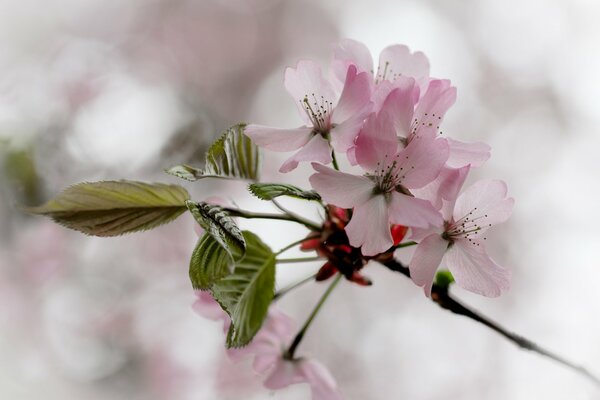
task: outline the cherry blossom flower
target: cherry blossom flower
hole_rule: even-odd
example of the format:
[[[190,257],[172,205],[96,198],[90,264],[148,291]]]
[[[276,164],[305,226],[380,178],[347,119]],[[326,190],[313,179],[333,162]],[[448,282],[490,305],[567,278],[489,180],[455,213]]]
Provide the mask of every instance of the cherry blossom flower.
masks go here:
[[[371,113],[357,139],[356,153],[357,161],[367,173],[362,177],[338,171],[313,163],[313,167],[317,172],[309,178],[312,186],[326,202],[345,208],[354,208],[352,219],[345,229],[351,245],[355,247],[360,247],[363,255],[372,256],[389,249],[394,242],[389,228],[391,224],[399,224],[404,226],[425,228],[431,225],[441,225],[442,221],[441,215],[428,201],[412,196],[410,189],[423,187],[437,177],[448,156],[448,145],[446,141],[429,135],[417,138],[409,143],[406,148],[401,149],[398,143],[392,120],[387,113]]]
[[[284,152],[298,150],[294,155],[284,162],[279,172],[289,172],[296,168],[300,162],[311,161],[327,164],[332,161],[331,147],[340,152],[346,152],[351,146],[372,106],[371,99],[371,79],[367,73],[358,72],[356,66],[349,66],[345,73],[344,84],[339,96],[330,81],[325,79],[318,64],[312,61],[300,61],[296,68],[288,68],[285,73],[284,85],[296,103],[306,125],[299,128],[289,129],[274,128],[261,125],[248,125],[245,132],[257,145],[273,151]]]
[[[426,295],[430,296],[435,274],[441,262],[448,267],[458,285],[467,290],[489,297],[496,297],[509,288],[510,271],[498,265],[490,258],[485,249],[485,234],[489,228],[508,219],[512,211],[515,199],[507,197],[507,187],[504,182],[497,180],[483,180],[475,183],[461,194],[455,201],[445,202],[442,211],[445,222],[443,228],[426,230],[414,229],[412,239],[419,242],[409,266],[412,280],[419,286],[423,286]],[[451,186],[461,185],[465,174],[457,173],[448,178]]]
[[[293,384],[306,383],[310,384],[313,400],[337,400],[342,399],[334,379],[328,369],[316,360],[302,357],[290,359],[286,357],[287,346],[292,342],[295,333],[293,321],[290,317],[272,306],[263,325],[250,344],[242,348],[226,350],[228,357],[234,361],[238,361],[248,356],[254,356],[253,365],[255,372],[266,376],[264,386],[269,389],[280,389]],[[221,308],[208,292],[199,291],[195,293],[197,297],[192,307],[198,314],[208,319],[219,321],[223,321],[223,330],[227,331],[231,322],[228,315]]]
[[[359,72],[368,72],[375,85],[392,83],[405,77],[413,78],[424,93],[428,85],[430,65],[425,53],[419,52],[412,53],[406,45],[395,44],[387,47],[380,53],[377,71],[373,66],[373,59],[369,50],[363,43],[350,39],[344,39],[333,46],[333,60],[331,68],[332,74],[343,83],[346,70],[352,65],[356,66]]]

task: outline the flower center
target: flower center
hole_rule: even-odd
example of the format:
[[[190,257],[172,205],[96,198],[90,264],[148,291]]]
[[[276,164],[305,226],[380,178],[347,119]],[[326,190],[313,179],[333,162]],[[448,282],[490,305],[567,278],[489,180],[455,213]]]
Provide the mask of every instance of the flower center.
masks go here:
[[[492,224],[484,224],[485,220],[488,216],[487,214],[477,214],[477,207],[474,207],[468,214],[456,221],[445,223],[445,231],[442,235],[442,238],[451,242],[457,239],[467,239],[468,241],[473,243],[473,239],[479,237],[483,229],[492,226]],[[479,245],[479,242],[474,244]],[[485,236],[483,239],[486,240]]]
[[[393,161],[389,162],[387,160],[387,154],[383,162],[378,162],[375,170],[373,174],[366,174],[365,176],[372,180],[375,184],[375,187],[373,191],[374,194],[386,194],[395,191],[409,195],[411,195],[409,191],[402,185],[402,181],[405,179],[407,170],[414,169],[414,166],[407,167],[406,165],[402,166],[399,166],[399,155],[395,156]],[[405,159],[409,159],[407,155]]]
[[[311,95],[305,95],[304,98],[300,101],[307,115],[313,126],[315,132],[325,136],[327,135],[332,127],[331,124],[331,118],[333,106],[332,102],[325,99],[322,95],[318,98],[313,92]]]
[[[395,73],[393,69],[390,66],[390,62],[386,61],[383,65],[378,65],[377,72],[375,75],[375,84],[378,84],[386,80],[393,82],[399,77],[402,76],[402,73]]]

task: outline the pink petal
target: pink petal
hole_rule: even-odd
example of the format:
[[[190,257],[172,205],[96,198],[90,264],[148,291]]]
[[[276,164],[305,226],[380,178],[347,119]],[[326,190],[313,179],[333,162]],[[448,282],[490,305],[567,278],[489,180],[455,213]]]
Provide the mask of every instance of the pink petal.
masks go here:
[[[454,244],[446,253],[446,261],[450,270],[452,273],[457,284],[461,287],[472,292],[480,294],[487,297],[496,297],[500,295],[502,291],[510,289],[510,271],[496,264],[487,254],[485,250],[483,241],[469,241],[461,239],[462,240],[456,240]]]
[[[245,134],[253,140],[258,146],[274,151],[290,151],[298,149],[306,144],[311,138],[312,127],[304,127],[293,129],[283,129],[251,124],[246,127]]]
[[[450,147],[449,157],[446,164],[450,167],[455,168],[459,168],[469,164],[473,167],[479,167],[485,163],[490,157],[491,148],[486,144],[482,142],[467,143],[458,141],[450,138],[446,138]]]
[[[411,124],[413,120],[414,107],[419,97],[419,90],[412,78],[404,78],[395,83],[394,88],[389,94],[385,100],[379,113],[387,113],[392,121],[396,135],[406,138],[409,138]]]
[[[332,117],[332,122],[339,124],[355,116],[356,114],[364,111],[365,106],[370,105],[370,101],[372,90],[372,77],[365,72],[357,73],[356,66],[351,65],[348,69],[343,90],[340,97],[339,101],[335,107]],[[371,111],[368,109],[366,114]]]
[[[299,367],[299,360],[285,360],[280,357],[275,363],[273,368],[270,374],[264,382],[264,386],[269,389],[280,389],[288,386],[294,384],[305,382],[306,379],[302,371]]]
[[[346,152],[350,149],[355,146],[355,141],[359,132],[363,126],[365,119],[369,114],[371,107],[368,105],[363,108],[360,112],[356,113],[353,117],[334,127],[331,131],[331,144],[333,148],[339,152]]]
[[[394,88],[394,84],[389,81],[383,81],[376,86],[372,95],[371,101],[373,102],[373,111],[379,112],[383,106],[383,105],[389,94]]]
[[[317,191],[326,202],[344,208],[350,208],[364,204],[371,198],[374,186],[373,182],[369,179],[363,176],[358,176],[334,170],[330,168],[314,163],[312,165],[317,172],[309,178],[312,188]]]
[[[514,199],[507,197],[507,186],[503,181],[497,180],[482,180],[477,182],[464,191],[457,199],[453,215],[455,222],[467,216],[481,228],[480,232],[475,232],[474,236],[483,233],[489,226],[501,223],[507,220],[511,215],[514,204]]]
[[[300,368],[305,378],[306,382],[310,384],[312,395],[312,400],[342,400],[341,392],[340,394],[335,380],[328,369],[316,360],[308,359],[304,359],[300,361]]]
[[[399,143],[392,124],[392,120],[387,113],[376,115],[372,112],[356,139],[355,148],[355,153],[356,159],[359,164],[364,170],[372,172],[382,167],[387,167],[387,163],[391,162],[397,151]]]
[[[415,110],[413,124],[413,134],[420,135],[423,131],[430,130],[437,134],[446,111],[456,102],[456,88],[451,86],[449,80],[441,80],[435,79],[430,81],[428,88],[419,102]]]
[[[350,39],[344,39],[333,45],[333,55],[332,70],[333,74],[339,81],[343,83],[346,77],[346,73],[350,65],[356,66],[358,72],[364,72],[369,73],[372,77],[373,69],[373,60],[370,51],[363,43]]]
[[[436,233],[428,236],[422,241],[418,245],[413,255],[409,265],[410,275],[415,284],[423,287],[427,297],[430,297],[432,287],[436,272],[445,253],[449,243]]]
[[[412,190],[412,193],[417,197],[430,201],[436,209],[442,209],[445,200],[452,204],[448,215],[443,213],[445,220],[450,220],[456,199],[471,167],[467,166],[457,169],[444,167],[438,176],[431,182],[422,188]]]
[[[391,192],[392,197],[389,207],[389,212],[390,222],[394,224],[398,224],[410,227],[422,228],[426,228],[430,226],[440,226],[443,222],[441,214],[433,207],[429,201],[413,197],[397,192]]]
[[[374,77],[380,81],[386,79],[391,81],[400,76],[413,77],[423,92],[428,83],[429,71],[429,62],[424,53],[420,52],[411,53],[408,47],[403,45],[393,45],[386,48],[380,53],[378,70]],[[385,77],[382,75],[386,70]]]
[[[284,76],[284,85],[294,100],[302,117],[309,123],[304,106],[303,100],[306,96],[312,105],[315,101],[319,104],[326,101],[335,106],[337,98],[333,87],[329,81],[324,78],[320,66],[316,62],[308,60],[303,60],[298,62],[296,68],[287,67]]]
[[[299,162],[304,162],[309,161],[314,162],[318,162],[322,164],[329,164],[332,160],[331,153],[331,149],[327,140],[326,140],[320,135],[314,135],[310,141],[290,158],[286,160],[279,170],[279,172],[286,173],[292,171],[298,166]]]
[[[229,316],[225,313],[217,302],[213,298],[209,292],[203,291],[196,291],[196,301],[193,303],[192,308],[194,312],[203,317],[212,320],[228,320]]]
[[[448,157],[448,144],[446,140],[437,138],[433,136],[421,136],[413,139],[403,151],[399,153],[398,158],[397,171],[401,171],[404,174],[401,182],[403,186],[412,189],[420,188],[432,181],[438,176]]]
[[[362,254],[366,256],[374,256],[389,249],[393,244],[393,240],[391,236],[387,202],[384,195],[376,195],[365,203],[355,207],[351,221],[345,228],[350,244],[355,247],[361,247]]]

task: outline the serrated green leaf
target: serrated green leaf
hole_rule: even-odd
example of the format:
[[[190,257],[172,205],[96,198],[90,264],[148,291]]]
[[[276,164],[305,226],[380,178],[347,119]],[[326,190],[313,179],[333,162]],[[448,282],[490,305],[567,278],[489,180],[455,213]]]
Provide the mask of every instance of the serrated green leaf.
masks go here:
[[[280,196],[288,196],[308,200],[320,200],[321,198],[317,192],[313,191],[305,191],[293,185],[277,183],[253,183],[248,186],[251,193],[262,200],[271,200]]]
[[[192,254],[189,269],[189,274],[192,285],[194,289],[207,290],[216,282],[230,273],[230,265],[233,264],[233,260],[227,250],[209,234],[204,234],[199,240]]]
[[[156,183],[152,184],[140,182],[124,180],[120,181],[105,181],[76,184],[63,191],[55,198],[43,205],[38,207],[26,208],[25,211],[35,214],[47,216],[63,226],[91,235],[103,237],[116,236],[126,233],[147,230],[172,221],[186,210],[185,202],[190,198],[188,193],[182,186]]]
[[[219,206],[202,202],[196,202],[187,200],[186,205],[198,223],[205,229],[206,233],[212,236],[231,256],[236,257],[243,255],[246,249],[246,244],[241,231],[238,227],[233,219]]]
[[[275,256],[271,249],[254,234],[247,231],[243,231],[247,246],[246,255],[236,263],[233,273],[225,277],[213,285],[211,289],[213,296],[230,316],[232,321],[227,337],[227,346],[231,348],[241,347],[247,345],[259,330],[268,312],[269,306],[273,298],[275,285]]]
[[[171,168],[165,171],[172,175],[188,180],[193,181],[208,177],[254,180],[259,180],[260,153],[257,146],[244,134],[245,124],[238,124],[226,130],[221,136],[208,150],[205,159],[205,165],[203,169],[196,168],[188,165],[180,165]]]

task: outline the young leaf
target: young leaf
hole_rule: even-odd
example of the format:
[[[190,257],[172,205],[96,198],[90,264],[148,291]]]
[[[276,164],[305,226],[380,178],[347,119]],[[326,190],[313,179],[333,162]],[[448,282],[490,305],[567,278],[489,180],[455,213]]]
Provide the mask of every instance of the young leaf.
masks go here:
[[[259,176],[260,154],[257,146],[244,134],[245,124],[238,124],[226,130],[222,135],[208,150],[205,159],[205,167],[201,169],[185,165],[176,166],[166,170],[167,173],[188,180],[193,181],[204,178],[209,177],[258,180]]]
[[[213,237],[231,256],[235,257],[243,255],[246,249],[246,244],[242,233],[232,218],[220,207],[215,205],[202,202],[195,202],[187,200],[185,204],[188,208],[196,220],[206,231],[206,233]]]
[[[251,193],[262,200],[271,200],[280,196],[289,196],[307,200],[320,200],[321,198],[317,192],[313,191],[306,191],[290,184],[268,183],[253,183],[248,186]]]
[[[34,214],[48,216],[58,223],[69,228],[91,235],[103,237],[116,236],[126,233],[147,230],[172,221],[186,210],[185,201],[190,198],[188,192],[181,186],[156,183],[152,184],[140,182],[123,180],[121,181],[105,181],[77,184],[66,189],[55,198],[43,205],[38,207],[25,208],[26,211]]]
[[[245,231],[243,232],[247,245],[246,255],[235,265],[234,272],[213,285],[211,289],[214,297],[231,317],[232,323],[227,336],[227,347],[235,348],[247,345],[259,330],[268,312],[269,306],[273,298],[275,282],[275,256],[271,249],[266,245],[253,233]]]
[[[199,240],[192,254],[189,269],[189,274],[192,285],[194,289],[207,290],[216,282],[230,273],[230,264],[233,264],[233,260],[227,250],[209,234],[204,234]]]

